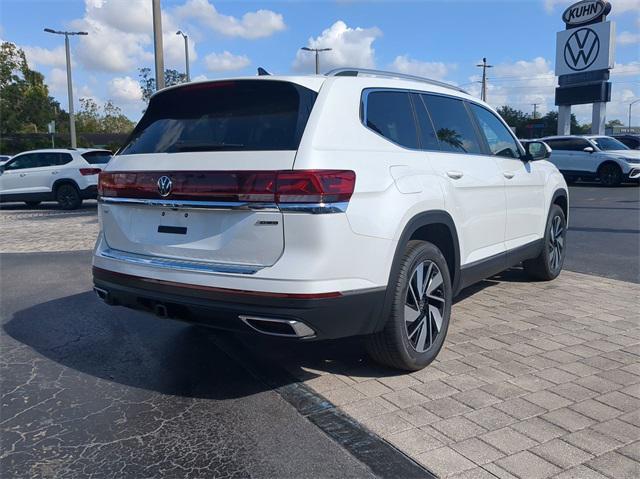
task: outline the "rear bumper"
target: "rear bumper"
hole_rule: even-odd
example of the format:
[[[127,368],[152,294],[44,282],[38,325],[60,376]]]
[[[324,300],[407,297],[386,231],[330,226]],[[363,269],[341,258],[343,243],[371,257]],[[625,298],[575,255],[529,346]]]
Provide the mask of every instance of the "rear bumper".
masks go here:
[[[319,297],[288,297],[284,294],[275,294],[230,290],[170,282],[118,273],[95,267],[93,271],[94,284],[100,295],[108,304],[119,305],[138,310],[153,312],[162,316],[216,328],[238,331],[254,332],[257,328],[250,326],[258,323],[251,318],[260,318],[278,320],[295,326],[294,331],[302,331],[303,339],[332,339],[373,333],[378,325],[386,290],[382,288],[343,293],[336,295],[326,294]],[[268,323],[270,329],[260,331],[273,335],[272,323]],[[307,333],[309,327],[314,334]]]
[[[91,185],[80,191],[80,192],[83,199],[96,199],[97,197],[97,185]]]

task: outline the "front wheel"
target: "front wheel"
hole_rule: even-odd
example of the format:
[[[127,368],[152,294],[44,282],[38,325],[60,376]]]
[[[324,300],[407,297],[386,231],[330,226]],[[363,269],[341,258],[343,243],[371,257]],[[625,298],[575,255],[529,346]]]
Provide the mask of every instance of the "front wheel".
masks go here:
[[[439,249],[431,243],[422,241],[410,241],[401,260],[400,268],[394,283],[389,285],[392,302],[390,313],[383,330],[367,337],[367,349],[373,360],[388,366],[405,370],[418,370],[424,368],[436,358],[444,342],[449,325],[452,297],[452,286],[447,262]]]
[[[598,171],[598,175],[601,183],[606,186],[611,187],[615,187],[620,185],[622,181],[622,172],[620,168],[617,164],[610,163],[606,163],[600,167]]]
[[[533,259],[524,261],[523,264],[525,271],[532,277],[539,280],[548,281],[555,279],[560,273],[562,269],[565,257],[566,247],[566,234],[567,226],[565,214],[560,206],[554,204],[550,211],[546,226],[543,249],[539,256]]]

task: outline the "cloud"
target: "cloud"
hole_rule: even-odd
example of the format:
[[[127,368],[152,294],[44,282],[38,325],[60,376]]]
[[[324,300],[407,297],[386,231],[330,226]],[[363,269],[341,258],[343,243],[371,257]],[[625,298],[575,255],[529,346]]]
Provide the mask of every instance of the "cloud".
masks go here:
[[[66,70],[59,68],[52,68],[49,73],[45,76],[46,82],[48,86],[51,93],[55,93],[61,95],[67,91],[67,77]]]
[[[612,8],[612,14],[624,13],[628,11],[638,11],[640,8],[640,0],[611,0]],[[576,2],[576,0],[544,0],[544,8],[549,13],[553,12],[556,6],[560,6],[565,7]]]
[[[269,10],[260,9],[254,12],[247,12],[240,19],[235,17],[219,13],[213,5],[207,0],[188,0],[185,4],[175,9],[175,14],[182,19],[194,19],[225,36],[253,39],[267,37],[286,28],[282,15]]]
[[[382,31],[377,27],[365,28],[358,27],[354,28],[348,27],[344,21],[338,20],[330,27],[324,30],[319,37],[309,39],[307,44],[308,48],[332,48],[332,51],[321,53],[321,70],[325,71],[339,67],[356,67],[371,68],[375,66],[375,51],[373,47],[373,41],[382,35]],[[314,71],[315,59],[313,53],[299,50],[293,63],[294,71]]]
[[[64,48],[62,45],[53,49],[50,49],[39,47],[26,46],[22,48],[25,53],[29,67],[32,69],[36,69],[40,65],[50,66],[60,68],[66,68],[66,57]]]
[[[635,33],[627,31],[623,31],[618,35],[616,40],[618,45],[628,45],[638,43],[640,43],[640,33]]]
[[[109,97],[118,102],[127,103],[132,103],[140,101],[142,98],[142,94],[140,86],[138,82],[129,76],[123,77],[116,77],[110,80],[107,87]]]
[[[204,58],[205,64],[208,70],[212,72],[222,72],[238,70],[245,68],[251,63],[250,59],[244,55],[235,55],[225,50],[223,53],[211,53]]]
[[[409,74],[440,80],[445,79],[448,73],[457,68],[457,64],[447,64],[440,62],[426,62],[413,59],[406,55],[401,55],[396,57],[390,67],[393,70],[402,73]]]

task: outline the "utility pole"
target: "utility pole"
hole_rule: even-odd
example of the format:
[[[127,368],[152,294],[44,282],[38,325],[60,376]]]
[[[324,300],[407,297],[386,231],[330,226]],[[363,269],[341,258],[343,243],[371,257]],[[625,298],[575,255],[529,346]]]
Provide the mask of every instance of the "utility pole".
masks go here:
[[[316,48],[303,47],[300,49],[304,51],[315,52],[315,73],[319,75],[319,53],[322,52],[330,51],[333,49],[331,48],[324,48],[320,49]]]
[[[640,102],[640,99],[637,99],[633,101],[629,104],[629,106],[628,123],[629,133],[631,133],[630,128],[631,130],[631,112],[632,106],[636,103]]]
[[[68,105],[70,124],[70,138],[71,148],[76,148],[77,146],[75,123],[74,107],[72,82],[71,63],[69,37],[71,35],[88,35],[88,33],[81,31],[77,32],[57,31],[49,28],[45,28],[44,31],[48,33],[63,35],[65,36],[66,67],[67,73],[68,99],[69,107]]]
[[[534,120],[537,119],[537,106],[540,104],[538,103],[533,103],[533,118]]]
[[[190,75],[189,56],[188,37],[185,33],[180,30],[175,34],[178,35],[182,35],[184,40],[185,55],[186,71],[186,82],[190,82]]]
[[[493,66],[492,65],[488,65],[487,62],[486,57],[482,59],[484,63],[476,65],[478,67],[482,67],[483,70],[482,75],[482,85],[481,100],[486,102],[487,100],[487,84],[486,69],[488,68],[492,68]]]
[[[152,0],[153,25],[154,41],[155,65],[156,87],[156,91],[162,90],[165,86],[164,70],[163,49],[162,31],[161,12],[160,0]]]

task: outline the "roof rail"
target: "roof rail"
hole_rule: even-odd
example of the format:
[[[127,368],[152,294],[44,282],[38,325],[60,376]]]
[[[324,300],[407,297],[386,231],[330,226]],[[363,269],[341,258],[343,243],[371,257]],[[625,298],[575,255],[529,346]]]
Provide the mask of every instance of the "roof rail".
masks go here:
[[[421,82],[433,85],[458,91],[463,93],[468,94],[465,90],[456,86],[443,82],[423,77],[407,74],[370,69],[356,68],[337,68],[339,69],[334,69],[326,73],[326,76],[359,76],[360,74],[365,75],[389,78],[404,79]]]

